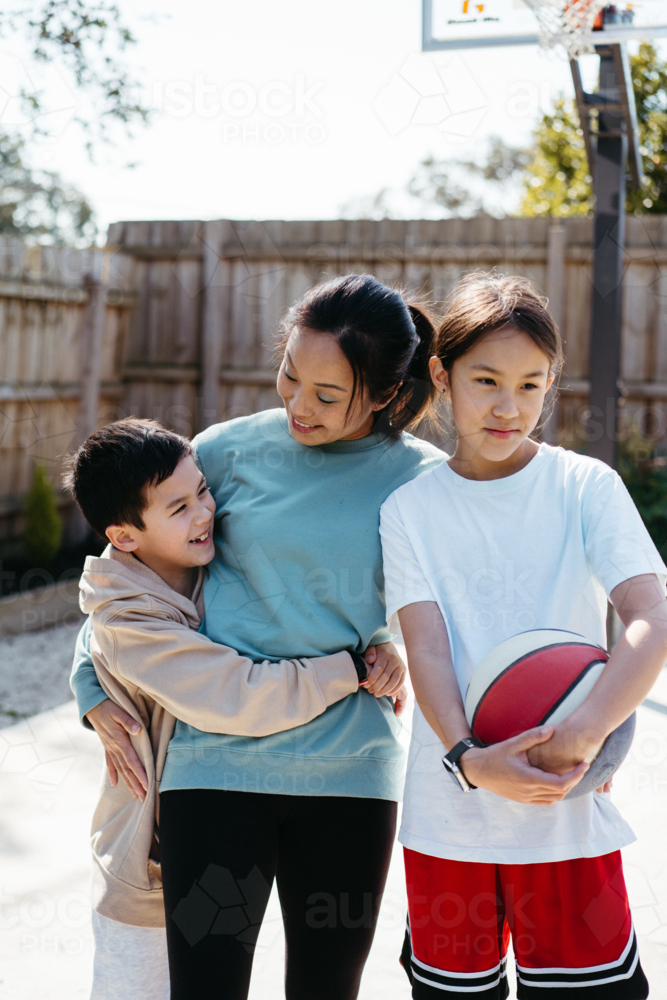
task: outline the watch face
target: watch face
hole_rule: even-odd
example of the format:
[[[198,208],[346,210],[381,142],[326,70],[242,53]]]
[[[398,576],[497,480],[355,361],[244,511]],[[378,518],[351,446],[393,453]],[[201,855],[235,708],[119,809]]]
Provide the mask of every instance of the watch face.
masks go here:
[[[460,769],[445,758],[443,760],[445,768],[447,772],[460,790],[465,792],[469,791],[469,784]]]
[[[462,786],[458,776],[458,772],[455,772],[448,770],[448,773],[455,784],[460,791]]]

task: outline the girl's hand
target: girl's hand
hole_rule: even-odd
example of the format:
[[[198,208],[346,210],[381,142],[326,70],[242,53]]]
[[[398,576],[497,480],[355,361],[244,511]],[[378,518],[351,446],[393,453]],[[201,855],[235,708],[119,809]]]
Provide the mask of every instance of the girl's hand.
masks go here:
[[[392,641],[374,646],[369,646],[364,655],[369,670],[367,679],[361,686],[377,697],[397,695],[405,680],[407,669]]]
[[[119,774],[134,798],[139,798],[143,803],[148,787],[148,781],[146,773],[129,739],[128,733],[135,735],[141,731],[141,726],[126,712],[110,699],[106,699],[89,712],[86,716],[101,740],[105,750],[106,763],[112,787],[116,787]]]
[[[552,738],[545,743],[532,747],[528,752],[528,760],[531,765],[544,771],[560,775],[571,772],[580,762],[593,760],[597,755],[604,742],[606,734],[592,731],[592,729],[585,730],[572,726],[568,718],[554,727]]]
[[[554,730],[550,725],[532,729],[513,738],[485,748],[470,748],[461,758],[460,765],[468,781],[475,785],[517,802],[529,804],[549,805],[561,800],[577,783],[588,769],[588,764],[582,762],[566,774],[558,775],[545,772],[531,765],[528,759],[529,748],[550,740]]]

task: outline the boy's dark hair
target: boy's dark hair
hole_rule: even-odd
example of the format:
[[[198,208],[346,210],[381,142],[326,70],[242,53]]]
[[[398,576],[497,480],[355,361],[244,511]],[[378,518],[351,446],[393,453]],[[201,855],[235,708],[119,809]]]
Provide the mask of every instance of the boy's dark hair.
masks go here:
[[[130,417],[109,424],[91,434],[72,456],[68,457],[63,478],[64,487],[76,501],[89,525],[104,539],[106,530],[110,525],[130,524],[139,529],[144,529],[142,514],[148,504],[146,487],[159,485],[171,475],[182,458],[193,453],[190,443],[186,438],[166,429],[157,421]]]

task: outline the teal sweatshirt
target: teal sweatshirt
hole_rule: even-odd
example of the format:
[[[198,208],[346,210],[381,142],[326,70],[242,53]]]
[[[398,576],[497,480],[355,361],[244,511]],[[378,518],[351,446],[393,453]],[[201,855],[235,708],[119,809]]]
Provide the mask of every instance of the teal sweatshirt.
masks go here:
[[[211,426],[194,440],[197,456],[216,502],[215,537],[216,551],[204,589],[205,615],[201,628],[209,637],[255,659],[318,655],[343,650],[363,652],[368,645],[387,641],[379,525],[379,507],[396,488],[445,459],[436,447],[405,433],[397,441],[375,433],[359,440],[312,447],[299,444],[290,436],[285,411],[277,409]],[[259,738],[209,734],[178,721],[168,752],[160,790],[207,788],[290,794],[332,795],[400,799],[404,758],[397,737],[400,728],[390,698],[377,699],[362,689],[326,710],[324,714],[298,729]],[[81,715],[103,699],[87,652],[85,625],[78,645],[72,680]]]

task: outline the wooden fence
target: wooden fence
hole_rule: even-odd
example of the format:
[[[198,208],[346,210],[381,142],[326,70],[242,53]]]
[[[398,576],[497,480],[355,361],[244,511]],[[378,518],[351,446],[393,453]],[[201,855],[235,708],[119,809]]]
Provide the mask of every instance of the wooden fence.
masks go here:
[[[101,250],[85,251],[70,248],[28,247],[18,238],[0,238],[0,540],[15,538],[22,533],[22,507],[37,462],[43,464],[58,486],[63,455],[104,416],[105,409],[119,405],[124,395],[122,355],[130,309],[137,300],[121,288],[129,286],[130,259],[120,255],[112,259]],[[64,495],[58,493],[60,505],[66,506]]]
[[[416,289],[440,302],[465,271],[496,269],[528,276],[548,297],[565,339],[567,358],[557,416],[549,434],[571,444],[582,439],[588,387],[588,334],[590,315],[592,221],[587,219],[480,219],[439,221],[209,222],[188,221],[122,222],[110,226],[106,253],[63,250],[28,250],[15,240],[0,244],[0,501],[0,538],[13,535],[21,528],[17,516],[36,459],[44,461],[57,478],[60,457],[91,422],[81,418],[80,395],[84,395],[83,409],[93,406],[95,378],[101,385],[95,419],[98,424],[126,414],[155,417],[182,433],[191,434],[213,422],[280,404],[274,386],[272,351],[278,320],[288,305],[314,283],[343,272],[371,272],[386,283]],[[651,216],[627,220],[622,376],[624,437],[667,440],[667,217]],[[106,302],[97,364],[91,362],[92,296],[89,274],[105,265],[109,274],[99,287]]]

